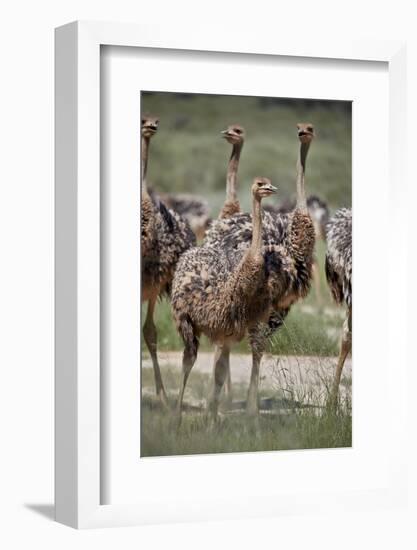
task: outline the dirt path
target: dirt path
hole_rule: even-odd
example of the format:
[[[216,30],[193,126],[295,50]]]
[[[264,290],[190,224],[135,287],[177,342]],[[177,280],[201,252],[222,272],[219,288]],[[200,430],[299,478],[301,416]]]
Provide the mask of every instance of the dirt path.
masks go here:
[[[333,357],[295,356],[279,356],[265,355],[262,362],[261,371],[260,389],[269,390],[273,389],[285,395],[311,402],[323,402],[327,395],[327,390],[330,386],[332,380],[337,358]],[[233,384],[243,384],[246,388],[249,383],[251,367],[251,355],[232,353],[230,358],[231,366],[231,375]],[[180,372],[181,366],[182,352],[159,352],[160,364],[162,368],[169,367]],[[212,371],[213,354],[209,352],[200,352],[193,370],[210,375]],[[342,397],[351,394],[352,365],[350,357],[345,363],[340,390]],[[144,368],[152,368],[150,359],[145,358],[142,363]]]

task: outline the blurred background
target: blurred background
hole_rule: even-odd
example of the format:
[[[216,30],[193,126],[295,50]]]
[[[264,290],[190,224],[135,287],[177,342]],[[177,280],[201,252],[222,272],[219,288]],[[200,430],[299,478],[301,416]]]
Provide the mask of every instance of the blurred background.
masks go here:
[[[318,195],[327,201],[331,209],[351,205],[351,103],[343,101],[329,101],[233,96],[142,92],[142,111],[159,116],[160,122],[158,133],[152,143],[149,171],[149,181],[153,183],[157,191],[174,192],[189,192],[203,195],[212,206],[212,216],[216,217],[224,198],[226,167],[232,147],[219,135],[228,125],[236,123],[244,127],[247,135],[240,162],[238,177],[240,202],[246,210],[249,205],[249,186],[253,176],[268,176],[280,189],[275,201],[295,194],[295,167],[298,150],[296,131],[296,122],[310,122],[314,124],[317,136],[311,147],[307,165],[307,193]]]

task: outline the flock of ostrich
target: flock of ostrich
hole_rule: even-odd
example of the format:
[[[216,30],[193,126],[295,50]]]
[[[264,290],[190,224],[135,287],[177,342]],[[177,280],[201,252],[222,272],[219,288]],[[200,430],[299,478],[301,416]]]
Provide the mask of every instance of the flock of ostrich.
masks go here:
[[[245,129],[234,123],[220,134],[233,147],[226,173],[226,197],[217,219],[210,219],[208,206],[205,200],[189,195],[159,194],[147,183],[147,170],[151,140],[157,132],[159,123],[158,117],[143,114],[141,123],[142,171],[141,206],[141,250],[142,302],[149,303],[142,332],[153,364],[156,394],[164,408],[171,410],[158,363],[156,327],[154,321],[155,306],[159,297],[170,300],[173,320],[184,345],[181,379],[176,407],[177,419],[180,424],[186,384],[197,357],[200,335],[205,334],[214,345],[213,383],[208,400],[208,418],[216,422],[222,389],[231,396],[230,355],[232,345],[247,337],[252,351],[252,367],[246,405],[247,414],[259,414],[258,388],[261,360],[270,337],[281,327],[293,304],[307,296],[317,273],[314,256],[315,238],[324,238],[327,244],[325,263],[326,278],[334,300],[346,308],[346,317],[342,327],[340,349],[329,399],[329,405],[336,408],[342,370],[346,358],[351,349],[352,309],[352,209],[341,208],[330,218],[326,203],[314,195],[307,198],[305,187],[306,159],[315,134],[311,123],[297,123],[299,150],[296,168],[296,203],[287,202],[275,207],[266,200],[278,191],[267,177],[254,177],[250,188],[251,212],[242,212],[237,195],[237,173],[245,137]]]

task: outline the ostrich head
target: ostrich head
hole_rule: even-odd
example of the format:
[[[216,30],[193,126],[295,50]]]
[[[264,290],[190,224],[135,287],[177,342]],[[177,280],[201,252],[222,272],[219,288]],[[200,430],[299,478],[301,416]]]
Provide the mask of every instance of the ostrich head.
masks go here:
[[[310,123],[298,123],[297,125],[297,129],[298,135],[300,142],[306,144],[310,144],[314,136],[314,126]]]
[[[233,145],[237,144],[242,145],[244,141],[245,137],[245,131],[243,127],[236,124],[231,125],[225,130],[221,132],[223,138]]]
[[[252,195],[254,199],[259,201],[266,197],[276,193],[278,189],[272,185],[270,179],[265,177],[255,177],[253,181],[252,188]]]
[[[141,126],[142,136],[146,138],[151,138],[157,131],[159,123],[159,119],[156,117],[147,114],[143,114],[141,121]]]

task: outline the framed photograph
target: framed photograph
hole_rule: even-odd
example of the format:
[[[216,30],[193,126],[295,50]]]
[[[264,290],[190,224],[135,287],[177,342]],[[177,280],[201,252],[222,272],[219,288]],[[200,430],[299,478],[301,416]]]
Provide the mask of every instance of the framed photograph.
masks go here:
[[[75,22],[56,29],[56,520],[76,528],[266,516],[340,508],[363,509],[402,505],[406,498],[404,397],[406,385],[405,300],[398,300],[398,278],[405,275],[406,227],[399,205],[404,201],[405,44],[383,41],[326,43],[319,40],[303,44],[239,31],[233,36],[198,28],[185,37],[168,28],[160,29],[122,24]]]

